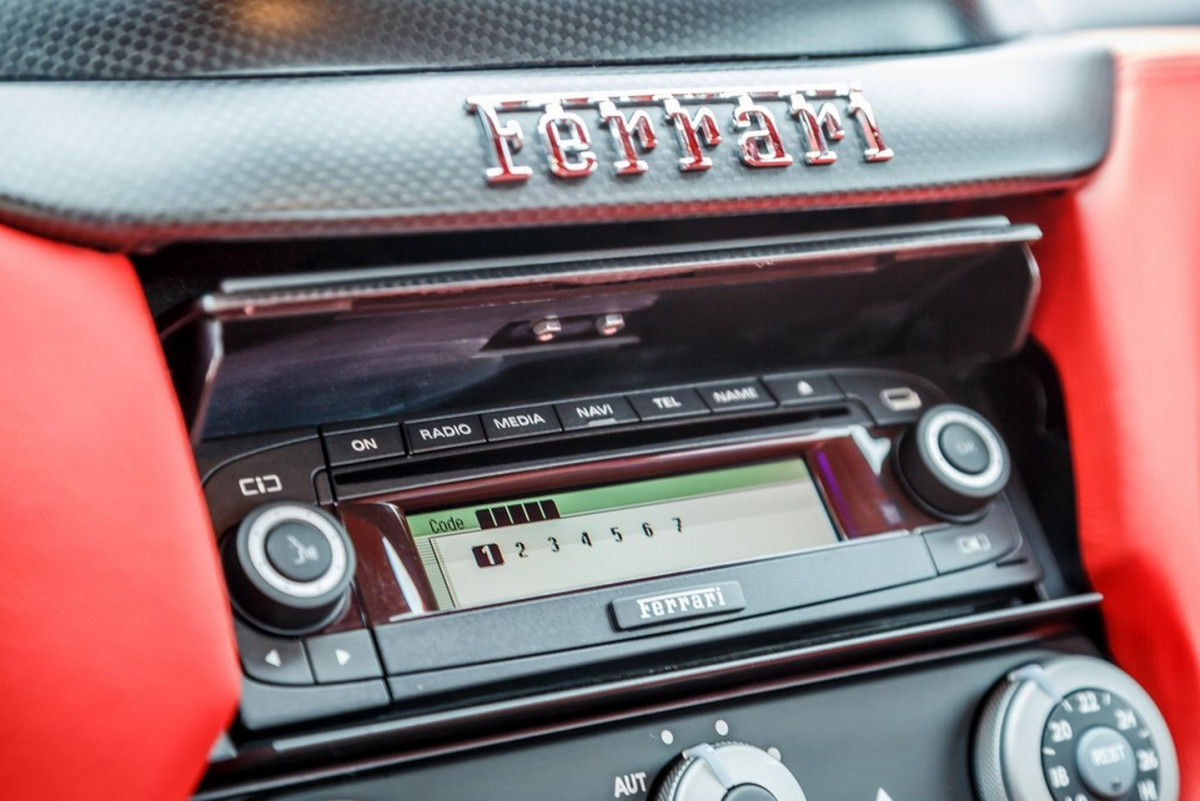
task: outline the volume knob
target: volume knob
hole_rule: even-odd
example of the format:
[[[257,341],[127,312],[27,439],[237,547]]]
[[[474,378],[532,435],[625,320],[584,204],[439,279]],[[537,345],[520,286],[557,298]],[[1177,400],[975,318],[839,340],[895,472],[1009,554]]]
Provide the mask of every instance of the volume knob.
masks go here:
[[[793,774],[777,759],[761,749],[742,743],[726,742],[713,745],[704,743],[686,750],[661,782],[654,801],[807,801],[803,790]]]
[[[333,620],[345,606],[355,568],[355,555],[347,534],[335,518],[317,507],[294,503],[278,503],[259,507],[243,520],[235,534],[227,538],[223,550],[223,559],[232,603],[241,614],[262,628],[278,633],[299,634],[317,630]]]
[[[952,519],[967,519],[978,515],[1005,486],[1010,475],[1009,455],[998,432],[977,413],[963,406],[944,404],[928,409],[914,427],[903,436],[897,451],[900,474],[915,500],[931,512]]]

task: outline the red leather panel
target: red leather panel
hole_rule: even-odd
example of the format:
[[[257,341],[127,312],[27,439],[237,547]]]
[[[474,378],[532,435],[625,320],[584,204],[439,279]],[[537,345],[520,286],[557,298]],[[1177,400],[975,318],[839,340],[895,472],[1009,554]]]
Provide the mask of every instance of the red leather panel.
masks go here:
[[[190,452],[151,319],[133,269],[126,259],[55,245],[0,228],[0,566],[0,796],[15,799],[122,799],[161,801],[187,798],[204,769],[208,750],[235,710],[239,671],[216,556]]]
[[[1117,120],[1110,156],[1088,185],[1060,201],[1042,221],[1047,235],[1038,253],[1045,283],[1034,335],[1049,348],[1064,381],[1078,486],[1078,507],[1085,566],[1095,587],[1105,595],[1104,619],[1115,660],[1147,687],[1164,712],[1178,745],[1183,779],[1183,799],[1200,799],[1200,158],[1200,32],[1123,36],[1113,40],[1118,60]]]

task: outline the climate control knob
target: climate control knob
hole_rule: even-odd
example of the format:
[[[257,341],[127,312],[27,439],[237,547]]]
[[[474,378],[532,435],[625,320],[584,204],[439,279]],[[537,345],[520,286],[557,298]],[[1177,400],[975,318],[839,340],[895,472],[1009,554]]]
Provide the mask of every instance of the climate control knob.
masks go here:
[[[687,749],[661,780],[654,801],[806,801],[805,794],[793,774],[777,759],[761,749],[743,743],[726,742],[715,744],[701,744]]]
[[[963,406],[943,404],[928,409],[914,427],[903,436],[897,450],[899,473],[916,501],[939,516],[955,519],[971,518],[981,512],[993,498],[1002,491],[1010,476],[1009,455],[998,432],[979,414]]]
[[[355,555],[347,534],[337,520],[321,509],[307,505],[286,502],[260,506],[242,521],[236,532],[227,537],[222,550],[227,582],[234,607],[245,617],[262,628],[278,633],[299,634],[317,630],[334,619],[343,609],[349,595],[349,586],[355,570]]]
[[[975,782],[982,801],[1125,801],[1178,801],[1179,777],[1174,748],[1163,718],[1149,696],[1131,677],[1105,661],[1086,657],[1065,657],[1043,664],[1031,664],[1010,673],[985,702],[974,744]]]

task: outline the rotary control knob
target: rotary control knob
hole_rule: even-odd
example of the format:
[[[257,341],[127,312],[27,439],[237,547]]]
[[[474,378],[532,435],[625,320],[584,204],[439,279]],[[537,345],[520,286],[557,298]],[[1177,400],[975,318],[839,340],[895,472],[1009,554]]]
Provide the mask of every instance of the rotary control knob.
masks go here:
[[[777,759],[761,749],[743,743],[725,742],[716,744],[701,744],[685,750],[680,758],[663,778],[655,795],[655,801],[806,801],[805,794],[793,774]]]
[[[1011,673],[989,696],[981,715],[974,747],[975,783],[982,801],[1178,801],[1179,775],[1175,752],[1165,722],[1151,699],[1131,677],[1105,661],[1086,657],[1064,657],[1044,664],[1030,664]]]
[[[223,560],[232,603],[241,614],[264,629],[278,633],[301,634],[316,630],[330,622],[343,610],[349,595],[349,586],[355,570],[355,554],[346,532],[335,518],[319,508],[295,503],[277,503],[259,507],[243,520],[236,532],[226,539],[223,549]]]
[[[977,413],[963,406],[942,403],[927,410],[914,427],[903,436],[897,449],[899,473],[916,501],[933,513],[951,519],[969,519],[979,514],[995,496],[1002,491],[1010,476],[1010,462],[1007,450],[997,431]]]

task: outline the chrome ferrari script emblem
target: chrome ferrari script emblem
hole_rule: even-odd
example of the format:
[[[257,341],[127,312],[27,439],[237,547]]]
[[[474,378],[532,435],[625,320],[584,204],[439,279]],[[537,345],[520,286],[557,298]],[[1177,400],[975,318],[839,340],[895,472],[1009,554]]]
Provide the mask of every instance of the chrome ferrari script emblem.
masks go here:
[[[563,179],[584,178],[598,170],[601,160],[590,125],[608,131],[612,146],[612,170],[624,176],[646,173],[650,167],[643,156],[659,146],[660,127],[676,141],[679,169],[684,172],[704,171],[713,167],[712,151],[723,142],[722,126],[713,108],[718,104],[732,105],[726,126],[737,138],[738,158],[751,168],[786,168],[795,162],[788,145],[797,127],[801,157],[807,166],[833,165],[839,156],[831,148],[847,136],[847,126],[858,129],[865,162],[887,162],[895,154],[884,142],[871,107],[857,84],[782,87],[596,92],[578,95],[476,96],[467,98],[467,111],[478,116],[488,145],[491,165],[485,171],[487,183],[498,184],[527,181],[534,173],[531,166],[516,163],[516,156],[526,145],[526,133],[519,121],[510,115],[521,112],[541,112],[534,128],[543,144],[550,174]],[[787,126],[781,125],[765,102],[784,101],[788,110]]]

